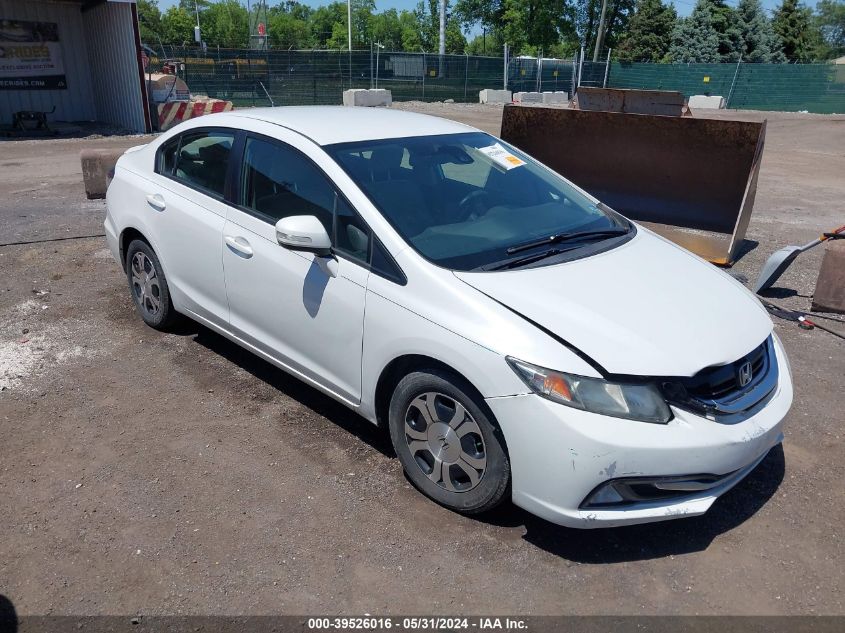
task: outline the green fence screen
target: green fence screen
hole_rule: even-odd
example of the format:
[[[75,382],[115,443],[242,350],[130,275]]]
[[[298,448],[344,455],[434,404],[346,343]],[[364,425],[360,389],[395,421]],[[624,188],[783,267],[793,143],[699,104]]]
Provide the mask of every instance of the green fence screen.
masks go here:
[[[394,100],[477,102],[480,89],[502,87],[504,70],[503,58],[429,54],[422,52],[356,51],[216,50],[203,53],[197,49],[173,49],[150,61],[150,69],[158,70],[165,61],[171,60],[193,93],[231,100],[237,106],[265,105],[336,104],[341,102],[343,89],[376,87],[390,89]],[[697,93],[724,96],[729,108],[827,113],[845,113],[845,65],[825,64],[693,64],[685,65],[612,62],[609,70],[603,62],[518,57],[511,59],[507,73],[508,88],[514,91],[565,91],[572,94],[580,72],[580,85],[625,88],[677,90],[688,97]]]
[[[687,96],[701,94],[719,95],[725,97],[729,108],[777,111],[806,111],[818,113],[845,113],[845,66],[832,64],[692,64],[686,65],[633,63],[627,64],[613,62],[610,69],[608,83],[609,87],[675,90]]]

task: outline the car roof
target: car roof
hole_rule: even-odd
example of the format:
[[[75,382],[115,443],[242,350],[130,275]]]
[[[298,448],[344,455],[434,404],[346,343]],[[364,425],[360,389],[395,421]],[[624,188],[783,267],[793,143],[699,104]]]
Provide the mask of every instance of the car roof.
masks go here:
[[[320,145],[370,140],[474,132],[478,130],[469,126],[439,117],[379,107],[317,106],[283,106],[278,107],[252,108],[227,112],[228,116],[250,118],[282,126],[302,134]]]

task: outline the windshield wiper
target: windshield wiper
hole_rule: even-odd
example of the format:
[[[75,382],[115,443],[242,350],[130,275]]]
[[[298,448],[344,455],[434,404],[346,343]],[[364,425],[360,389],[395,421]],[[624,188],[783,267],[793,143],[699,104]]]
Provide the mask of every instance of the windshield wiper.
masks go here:
[[[585,238],[598,237],[609,237],[623,235],[628,233],[629,229],[625,228],[609,228],[607,229],[593,230],[568,233],[563,233],[512,246],[506,249],[506,253],[510,255],[544,245],[557,244]]]
[[[569,247],[567,248],[555,248],[519,258],[506,260],[492,263],[479,267],[475,270],[488,271],[508,269],[514,268],[528,264],[556,255],[564,253],[576,247]]]

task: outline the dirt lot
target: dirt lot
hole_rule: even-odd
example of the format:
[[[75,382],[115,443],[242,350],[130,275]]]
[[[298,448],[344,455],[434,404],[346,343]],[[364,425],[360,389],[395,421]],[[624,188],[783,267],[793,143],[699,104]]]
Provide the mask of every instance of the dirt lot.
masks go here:
[[[786,427],[786,442],[704,517],[623,529],[583,532],[552,526],[509,505],[485,519],[466,519],[429,502],[408,485],[384,435],[341,406],[199,326],[164,335],[147,328],[134,313],[124,278],[100,238],[0,246],[0,590],[21,614],[529,613],[534,614],[843,614],[845,492],[842,395],[845,384],[845,343],[821,331],[804,331],[779,319],[775,325],[790,355],[797,396]],[[802,243],[845,220],[845,117],[731,111],[730,116],[770,120],[756,207],[748,234],[750,250],[733,270],[752,279],[768,254],[786,243]],[[84,198],[77,152],[84,147],[128,147],[145,139],[125,138],[0,142],[0,243],[100,234],[105,204]],[[797,308],[807,309],[823,249],[808,252],[782,279],[777,297]],[[407,103],[401,107],[447,116],[498,133],[499,107]]]

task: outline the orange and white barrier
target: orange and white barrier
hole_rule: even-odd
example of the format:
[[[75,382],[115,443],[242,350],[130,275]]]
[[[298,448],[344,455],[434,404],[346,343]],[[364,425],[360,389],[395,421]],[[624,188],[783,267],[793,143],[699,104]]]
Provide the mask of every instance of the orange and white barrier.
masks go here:
[[[206,100],[173,102],[158,104],[159,131],[164,131],[177,124],[183,121],[208,114],[223,112],[232,110],[232,102],[215,99],[208,99]]]

